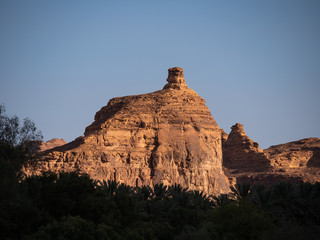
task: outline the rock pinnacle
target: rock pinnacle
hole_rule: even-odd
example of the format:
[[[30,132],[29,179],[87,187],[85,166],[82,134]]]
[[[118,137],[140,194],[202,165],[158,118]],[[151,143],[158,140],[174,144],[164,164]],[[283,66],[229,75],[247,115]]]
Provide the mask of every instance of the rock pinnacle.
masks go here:
[[[67,172],[74,171],[87,174],[93,179],[101,181],[109,179],[132,186],[140,187],[145,185],[152,186],[156,184],[163,184],[168,186],[178,184],[191,190],[202,191],[206,194],[220,194],[229,192],[228,180],[224,174],[222,164],[221,130],[212,116],[204,100],[194,91],[186,85],[183,75],[183,69],[176,67],[168,70],[167,82],[165,89],[145,94],[113,98],[96,113],[93,123],[85,129],[84,135],[65,145],[45,152],[35,171],[27,169],[26,174],[45,171],[60,172]]]
[[[165,85],[163,89],[174,89],[179,90],[184,89],[188,89],[188,87],[186,84],[183,73],[183,69],[178,67],[175,67],[168,69],[168,76],[167,80],[168,84]]]

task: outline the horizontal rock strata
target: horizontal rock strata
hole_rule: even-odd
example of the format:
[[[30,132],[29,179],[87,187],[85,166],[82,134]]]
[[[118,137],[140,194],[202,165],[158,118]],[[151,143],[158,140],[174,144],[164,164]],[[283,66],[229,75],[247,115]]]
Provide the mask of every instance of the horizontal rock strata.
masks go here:
[[[182,68],[169,69],[168,83],[162,90],[147,94],[113,98],[101,110],[96,113],[94,122],[87,127],[83,136],[70,143],[47,152],[35,170],[35,174],[46,170],[57,171],[77,171],[83,173],[87,173],[96,180],[111,179],[133,186],[150,185],[158,183],[169,185],[177,183],[192,190],[199,190],[209,194],[225,193],[229,191],[228,183],[222,169],[221,131],[202,98],[194,91],[188,88],[185,82]]]
[[[264,171],[269,168],[271,168],[271,163],[269,159],[265,155],[263,151],[259,146],[259,144],[251,140],[246,134],[243,128],[242,124],[237,123],[231,128],[232,130],[228,136],[228,137],[223,143],[223,165],[228,168],[233,169],[251,170],[258,171]]]
[[[320,167],[320,138],[307,138],[301,140],[278,145],[272,146],[264,151],[266,155],[272,162],[275,167],[289,169],[299,168],[314,167]]]
[[[309,138],[289,143],[272,146],[268,149],[262,150],[257,143],[251,140],[245,133],[241,124],[238,123],[233,126],[228,138],[223,132],[224,139],[223,144],[223,164],[225,172],[229,179],[238,181],[239,182],[249,182],[255,184],[263,184],[270,185],[281,181],[285,181],[295,183],[302,181],[307,182],[313,182],[320,181],[320,138]]]

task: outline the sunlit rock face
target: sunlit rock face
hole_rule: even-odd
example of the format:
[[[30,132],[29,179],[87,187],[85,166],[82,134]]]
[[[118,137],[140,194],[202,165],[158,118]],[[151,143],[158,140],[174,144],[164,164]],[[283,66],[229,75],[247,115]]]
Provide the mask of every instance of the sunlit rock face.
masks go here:
[[[293,169],[302,169],[316,167],[320,167],[320,138],[305,138],[307,139],[302,139],[298,141],[290,142],[285,144],[275,145],[265,150],[265,153],[272,162],[274,166],[278,168]]]
[[[211,195],[229,192],[228,181],[222,170],[222,160],[221,131],[202,98],[194,91],[188,88],[185,81],[182,68],[176,67],[169,69],[168,82],[162,90],[147,94],[114,98],[109,101],[107,105],[103,107],[96,113],[94,122],[87,127],[83,136],[70,143],[47,152],[36,170],[36,174],[43,170],[60,171],[77,171],[81,173],[87,173],[93,178],[99,180],[113,179],[133,186],[150,185],[158,183],[162,183],[166,185],[179,184],[192,190],[199,190]]]
[[[170,68],[168,71],[168,76],[167,80],[168,84],[165,85],[163,89],[168,89],[168,88],[180,90],[183,89],[188,89],[188,87],[186,84],[183,73],[183,69],[178,67],[173,67],[175,68]]]
[[[305,182],[315,182],[320,181],[320,138],[308,138],[284,144],[276,145],[264,150],[261,149],[258,144],[250,139],[245,132],[242,124],[236,123],[227,137],[222,131],[223,141],[223,164],[225,172],[229,178],[241,182],[248,182],[254,184],[260,184],[271,185],[282,181],[294,183]]]
[[[60,139],[54,138],[45,142],[42,142],[40,146],[40,151],[44,151],[57,147],[64,145],[67,143],[64,139]]]

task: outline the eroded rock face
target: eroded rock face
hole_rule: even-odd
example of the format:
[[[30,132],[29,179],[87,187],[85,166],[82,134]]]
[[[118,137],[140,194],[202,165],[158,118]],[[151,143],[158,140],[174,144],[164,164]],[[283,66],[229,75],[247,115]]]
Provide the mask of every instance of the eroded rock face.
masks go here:
[[[320,138],[307,138],[297,141],[291,142],[284,144],[276,145],[264,150],[266,155],[272,162],[275,167],[280,168],[289,169],[287,170],[298,168],[302,169],[305,168],[320,167]]]
[[[169,185],[177,183],[187,188],[203,191],[209,194],[225,193],[229,191],[228,182],[222,170],[221,131],[202,98],[194,91],[188,88],[183,77],[183,69],[177,67],[169,69],[168,83],[162,90],[147,94],[114,98],[110,100],[106,106],[96,113],[94,122],[87,127],[83,136],[68,144],[49,152],[40,163],[35,173],[38,173],[43,170],[60,171],[76,171],[86,173],[96,180],[111,179],[134,186],[149,185],[159,183]]]
[[[40,146],[40,151],[44,151],[57,147],[64,145],[67,143],[64,139],[60,139],[54,138],[45,142],[42,142]]]
[[[168,84],[165,85],[163,89],[178,89],[176,90],[184,89],[188,89],[188,87],[186,84],[183,73],[183,69],[178,67],[173,67],[175,68],[170,68],[168,71],[168,76],[167,80]]]
[[[259,144],[251,140],[246,134],[243,128],[243,124],[238,123],[231,127],[232,130],[228,136],[227,140],[224,140],[223,145],[223,165],[228,168],[232,169],[262,171],[264,171],[269,168],[271,168],[271,163],[269,159],[265,155],[263,151],[259,146]]]
[[[222,129],[220,129],[221,132],[222,144],[226,141],[227,141],[228,137],[228,134]]]
[[[226,175],[232,180],[236,179],[237,182],[249,182],[253,184],[260,184],[271,185],[283,181],[297,183],[302,181],[307,182],[313,182],[320,181],[320,138],[309,138],[284,144],[276,145],[264,150],[260,149],[258,144],[252,141],[245,133],[242,125],[238,123],[232,127],[232,130],[227,139],[228,140],[223,141],[223,164]],[[222,135],[226,136],[223,132]]]

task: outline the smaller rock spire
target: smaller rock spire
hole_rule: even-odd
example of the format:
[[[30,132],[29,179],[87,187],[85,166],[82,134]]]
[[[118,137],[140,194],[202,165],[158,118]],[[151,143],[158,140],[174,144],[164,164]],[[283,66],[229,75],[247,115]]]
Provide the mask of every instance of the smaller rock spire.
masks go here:
[[[234,132],[235,132],[241,135],[246,135],[246,134],[243,127],[245,126],[241,125],[243,124],[237,123],[231,127],[233,133]]]
[[[168,89],[168,88],[180,90],[181,89],[188,89],[188,87],[186,84],[183,73],[183,69],[178,67],[174,67],[169,69],[168,70],[168,76],[167,80],[168,84],[165,85],[163,89]]]

